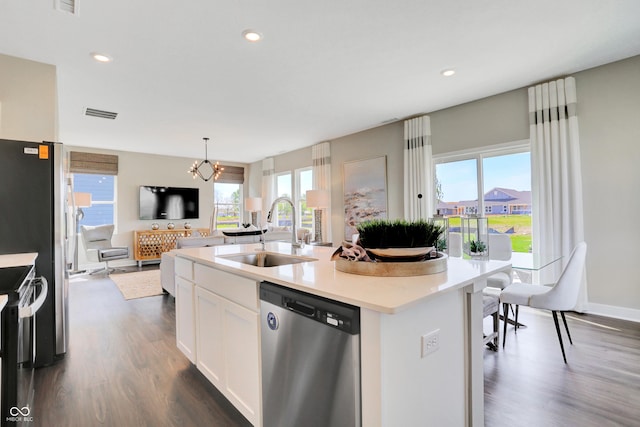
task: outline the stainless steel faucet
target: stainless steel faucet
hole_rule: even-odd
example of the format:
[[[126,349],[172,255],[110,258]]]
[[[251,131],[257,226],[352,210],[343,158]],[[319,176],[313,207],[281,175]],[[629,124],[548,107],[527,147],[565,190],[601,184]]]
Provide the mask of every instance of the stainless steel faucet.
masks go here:
[[[264,232],[264,228],[261,223],[260,226],[261,236],[260,240],[261,246],[261,252],[265,252],[265,245]]]
[[[292,253],[294,253],[296,248],[304,248],[304,241],[298,241],[297,236],[296,224],[297,222],[295,205],[291,199],[286,197],[277,197],[273,202],[269,211],[267,218],[267,222],[270,223],[272,222],[272,214],[276,205],[281,202],[285,202],[291,205],[292,211]]]

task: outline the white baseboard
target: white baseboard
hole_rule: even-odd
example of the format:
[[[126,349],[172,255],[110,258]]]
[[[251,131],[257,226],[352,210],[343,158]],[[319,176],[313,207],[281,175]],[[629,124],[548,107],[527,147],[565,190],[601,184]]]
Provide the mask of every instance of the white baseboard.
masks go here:
[[[640,310],[636,309],[629,308],[602,304],[593,303],[589,303],[587,313],[592,314],[615,318],[632,321],[640,323]]]

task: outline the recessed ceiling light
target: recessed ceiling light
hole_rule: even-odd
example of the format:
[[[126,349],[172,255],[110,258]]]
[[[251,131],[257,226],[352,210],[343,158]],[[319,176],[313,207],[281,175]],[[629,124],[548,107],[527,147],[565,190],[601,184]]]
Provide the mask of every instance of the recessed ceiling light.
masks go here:
[[[441,74],[446,77],[454,76],[453,75],[457,72],[453,69],[446,69],[442,71],[441,70]]]
[[[95,52],[93,52],[90,54],[93,59],[99,62],[107,63],[112,61],[112,59],[110,56],[103,54]]]
[[[263,38],[262,34],[259,33],[253,30],[244,30],[242,34],[243,38],[251,42],[255,42],[259,41]]]

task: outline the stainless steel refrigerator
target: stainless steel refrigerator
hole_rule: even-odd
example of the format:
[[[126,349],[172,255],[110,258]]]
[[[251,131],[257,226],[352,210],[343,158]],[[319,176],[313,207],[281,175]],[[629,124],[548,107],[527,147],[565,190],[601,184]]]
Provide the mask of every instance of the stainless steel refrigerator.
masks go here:
[[[68,236],[72,231],[68,226],[66,196],[68,191],[64,172],[66,163],[65,152],[62,144],[47,142],[41,143],[0,139],[0,254],[37,252],[36,274],[47,278],[49,291],[44,304],[36,314],[35,367],[50,365],[65,355],[68,347],[68,280],[66,251]]]

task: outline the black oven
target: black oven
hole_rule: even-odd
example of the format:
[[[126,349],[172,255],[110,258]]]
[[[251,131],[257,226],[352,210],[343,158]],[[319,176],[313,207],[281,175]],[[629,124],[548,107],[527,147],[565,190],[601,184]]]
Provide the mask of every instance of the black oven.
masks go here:
[[[35,270],[33,266],[0,268],[0,291],[8,296],[8,301],[2,313],[0,348],[2,358],[1,389],[2,400],[0,426],[30,425],[33,420],[31,413],[33,406],[33,391],[35,351],[35,335],[36,321],[35,314],[45,301],[48,290],[47,280],[42,277],[35,277]]]

